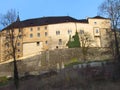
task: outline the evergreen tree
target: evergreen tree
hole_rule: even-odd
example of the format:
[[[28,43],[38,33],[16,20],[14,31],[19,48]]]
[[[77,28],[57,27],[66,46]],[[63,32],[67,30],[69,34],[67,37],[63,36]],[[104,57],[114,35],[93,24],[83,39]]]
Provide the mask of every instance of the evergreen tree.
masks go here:
[[[75,34],[71,39],[71,35],[69,36],[69,40],[67,44],[68,48],[71,48],[80,47],[80,42],[78,33],[77,30]]]

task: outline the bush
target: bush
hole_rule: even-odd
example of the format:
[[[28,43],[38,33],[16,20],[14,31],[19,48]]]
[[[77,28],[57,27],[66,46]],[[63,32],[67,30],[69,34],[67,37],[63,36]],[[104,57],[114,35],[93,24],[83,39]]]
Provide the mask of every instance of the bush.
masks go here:
[[[0,78],[0,86],[4,85],[8,83],[8,78],[5,76],[1,77]]]
[[[78,61],[78,59],[76,58],[72,58],[74,59],[71,59],[69,63],[65,64],[65,67],[69,67],[77,64],[81,64],[83,62]]]

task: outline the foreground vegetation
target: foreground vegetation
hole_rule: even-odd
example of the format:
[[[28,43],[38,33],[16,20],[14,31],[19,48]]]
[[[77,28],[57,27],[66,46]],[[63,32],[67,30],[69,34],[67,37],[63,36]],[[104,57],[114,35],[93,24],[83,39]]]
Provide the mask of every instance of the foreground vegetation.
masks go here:
[[[23,77],[20,78],[20,82],[19,89],[17,90],[119,90],[120,86],[120,82],[119,78],[115,79],[112,68],[113,68],[112,64],[107,64],[106,66],[102,67],[94,67],[76,68],[70,67],[63,70],[55,71],[52,70],[48,72],[46,72],[36,76],[31,75],[27,75]],[[16,90],[14,86],[13,80],[11,78],[10,82],[5,84],[6,85],[0,86],[0,90]]]

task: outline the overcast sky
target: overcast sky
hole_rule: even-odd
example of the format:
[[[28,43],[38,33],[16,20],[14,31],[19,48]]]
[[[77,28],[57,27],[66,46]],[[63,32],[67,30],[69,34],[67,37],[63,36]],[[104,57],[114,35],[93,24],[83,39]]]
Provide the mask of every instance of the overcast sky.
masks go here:
[[[7,11],[11,9],[15,9],[18,13],[19,11],[20,19],[23,20],[32,18],[36,18],[46,16],[46,17],[49,16],[68,16],[68,15],[78,19],[83,19],[87,17],[93,17],[97,15],[98,7],[104,0],[0,0],[0,13],[4,13],[3,14],[7,12]]]

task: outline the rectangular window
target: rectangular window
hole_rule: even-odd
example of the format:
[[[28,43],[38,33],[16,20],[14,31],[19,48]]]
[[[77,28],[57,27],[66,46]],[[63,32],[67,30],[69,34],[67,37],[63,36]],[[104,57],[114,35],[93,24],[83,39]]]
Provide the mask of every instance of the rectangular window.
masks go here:
[[[20,43],[18,41],[17,46],[20,46]]]
[[[100,31],[99,28],[94,28],[94,34],[95,36],[99,36],[100,35]]]
[[[80,32],[80,34],[84,34],[84,30],[80,30],[79,34]]]
[[[45,30],[47,30],[47,26],[45,26]]]
[[[20,52],[20,49],[18,49],[18,52]]]
[[[30,38],[34,37],[33,36],[33,34],[30,34]]]
[[[30,28],[30,31],[33,31],[33,28]]]
[[[98,22],[94,22],[95,26],[97,23]]]
[[[48,41],[45,41],[45,44],[48,44]]]
[[[40,42],[36,42],[36,45],[39,46],[40,46]]]
[[[37,29],[39,32],[40,28],[40,27],[38,27]]]
[[[40,37],[40,33],[37,33],[37,37]]]
[[[68,30],[68,33],[69,35],[72,34],[72,30]]]
[[[56,31],[56,35],[60,35],[60,31]]]
[[[45,36],[49,35],[47,34],[49,33],[45,32]]]
[[[97,30],[96,28],[96,34],[100,33],[99,32],[98,28]]]
[[[59,43],[57,44],[62,45],[62,39],[59,39]]]

